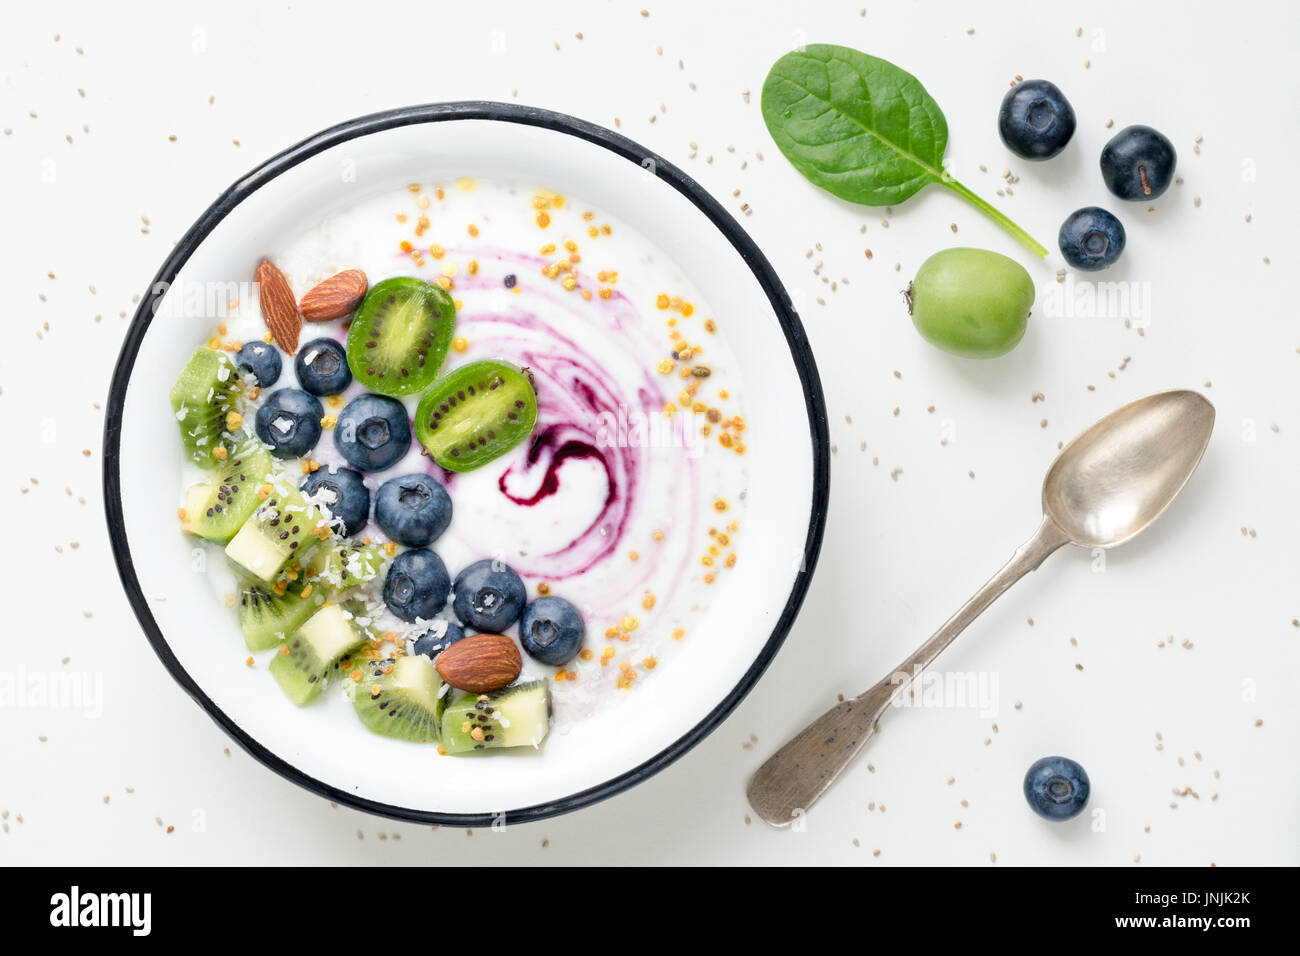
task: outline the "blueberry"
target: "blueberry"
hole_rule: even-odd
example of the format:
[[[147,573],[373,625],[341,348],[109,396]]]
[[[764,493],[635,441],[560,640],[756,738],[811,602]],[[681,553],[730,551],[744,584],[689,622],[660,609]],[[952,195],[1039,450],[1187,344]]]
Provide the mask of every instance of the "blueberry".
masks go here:
[[[454,587],[453,610],[462,623],[479,631],[493,633],[501,633],[519,618],[526,599],[526,589],[518,574],[500,561],[485,559],[469,565],[457,576]]]
[[[257,386],[265,389],[274,384],[281,374],[282,360],[277,348],[263,341],[255,341],[244,344],[236,354],[236,364],[239,370]]]
[[[1126,234],[1121,222],[1111,213],[1098,207],[1084,207],[1071,214],[1061,226],[1058,237],[1058,244],[1063,257],[1071,266],[1084,271],[1096,271],[1106,268],[1118,260],[1125,246]]]
[[[543,663],[556,666],[565,664],[578,653],[585,633],[584,621],[577,609],[566,600],[552,595],[539,598],[526,606],[521,617],[521,643],[530,656]]]
[[[389,564],[383,588],[384,601],[393,614],[405,621],[411,622],[418,618],[430,620],[445,606],[451,583],[445,565],[435,553],[425,549],[404,551]]]
[[[1100,159],[1101,173],[1108,189],[1120,199],[1138,201],[1155,199],[1165,192],[1173,180],[1177,157],[1173,144],[1164,135],[1146,125],[1134,125],[1121,130],[1103,148]]]
[[[404,405],[393,398],[371,394],[365,394],[356,398],[345,407],[338,417],[335,429],[335,440],[338,450],[349,463],[361,471],[381,471],[394,464],[406,455],[411,443],[411,426]]]
[[[389,537],[402,544],[413,547],[424,547],[439,537],[447,529],[452,517],[452,503],[449,495],[442,485],[426,474],[416,474],[390,479],[381,486],[376,495],[375,514],[376,522]]]
[[[1060,756],[1049,756],[1036,761],[1026,773],[1023,784],[1024,794],[1032,809],[1042,817],[1055,821],[1070,819],[1079,814],[1087,803],[1090,792],[1090,781],[1084,769],[1075,761]]]
[[[1076,119],[1073,109],[1058,87],[1046,80],[1031,80],[1018,83],[1007,92],[1002,101],[998,116],[998,131],[1007,148],[1022,158],[1036,161],[1052,158],[1063,150],[1071,138],[1076,128]]]
[[[334,339],[322,336],[301,346],[295,360],[295,370],[302,389],[316,395],[333,395],[341,392],[352,382],[352,374],[348,364],[344,347]]]
[[[444,650],[465,637],[466,633],[461,625],[453,621],[437,620],[432,623],[429,628],[414,644],[414,653],[424,655],[432,658]]]
[[[359,473],[350,469],[340,468],[333,471],[319,470],[310,474],[300,485],[301,490],[310,496],[325,491],[318,500],[328,507],[332,516],[344,522],[343,536],[355,535],[366,523],[370,513],[370,493]]]
[[[273,455],[281,459],[300,457],[307,454],[315,446],[321,435],[323,410],[317,398],[299,389],[283,388],[272,393],[256,413],[255,429],[259,438],[270,447]]]

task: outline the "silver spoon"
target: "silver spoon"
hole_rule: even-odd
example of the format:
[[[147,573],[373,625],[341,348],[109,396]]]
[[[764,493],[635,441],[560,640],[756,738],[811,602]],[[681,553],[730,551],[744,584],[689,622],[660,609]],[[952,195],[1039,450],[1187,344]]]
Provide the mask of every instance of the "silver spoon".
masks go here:
[[[1037,531],[973,597],[895,671],[860,696],[846,700],[822,715],[768,759],[753,776],[746,791],[750,803],[761,819],[776,826],[790,825],[821,797],[877,730],[877,722],[892,702],[994,600],[1066,542],[1088,549],[1113,547],[1134,537],[1164,512],[1196,468],[1208,444],[1215,417],[1214,407],[1197,392],[1181,390],[1155,394],[1126,405],[1097,422],[1062,451],[1046,475],[1042,491],[1043,520]]]

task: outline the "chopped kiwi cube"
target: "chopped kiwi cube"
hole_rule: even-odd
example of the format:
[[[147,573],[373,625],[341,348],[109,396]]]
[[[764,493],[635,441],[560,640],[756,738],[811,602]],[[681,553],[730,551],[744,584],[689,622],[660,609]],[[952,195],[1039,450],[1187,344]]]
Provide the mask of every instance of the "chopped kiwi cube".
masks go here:
[[[226,547],[226,554],[232,561],[263,581],[272,582],[291,560],[301,560],[328,532],[321,513],[307,501],[300,491],[281,478],[266,482],[270,485],[266,495]]]
[[[369,636],[369,620],[363,607],[355,602],[324,605],[281,644],[269,667],[270,672],[290,699],[300,707],[318,697],[325,684],[338,670],[340,661],[353,650],[366,642]]]
[[[455,320],[455,305],[449,294],[439,286],[411,277],[397,277],[381,281],[369,289],[349,327],[346,349],[349,366],[355,378],[372,391],[385,395],[398,396],[419,393],[436,379],[451,343]]]
[[[535,426],[538,410],[537,399],[529,372],[504,362],[486,360],[471,363],[457,369],[435,384],[420,401],[414,419],[417,438],[436,463],[450,471],[463,472],[475,469],[501,456],[528,437]]]
[[[317,595],[321,592],[313,585],[310,590],[301,581],[287,587],[279,594],[274,588],[258,584],[248,584],[241,588],[239,599],[239,621],[248,649],[255,652],[273,648],[298,630],[317,610]]]
[[[196,484],[189,489],[185,497],[183,531],[223,545],[229,542],[260,502],[256,494],[272,470],[273,462],[267,449],[255,438],[247,435],[230,453],[214,479]]]
[[[353,687],[353,703],[359,717],[368,729],[378,734],[418,743],[437,742],[447,690],[431,659],[423,655],[410,655],[387,661],[368,662],[360,665],[362,680]]]
[[[226,353],[204,347],[197,350],[187,363],[170,391],[170,400],[188,459],[207,468],[222,465],[219,448],[229,449],[230,444],[224,437],[228,430],[227,416],[236,409],[236,401],[242,389],[241,379],[234,363]]]
[[[313,554],[309,566],[315,578],[335,591],[342,591],[374,581],[381,572],[386,556],[382,546],[376,544],[368,545],[354,545],[346,543],[340,543],[329,547],[318,548]]]
[[[443,715],[441,741],[443,749],[450,754],[525,746],[538,747],[548,733],[551,710],[549,683],[543,679],[515,684],[489,694],[475,694],[455,690],[446,702]]]

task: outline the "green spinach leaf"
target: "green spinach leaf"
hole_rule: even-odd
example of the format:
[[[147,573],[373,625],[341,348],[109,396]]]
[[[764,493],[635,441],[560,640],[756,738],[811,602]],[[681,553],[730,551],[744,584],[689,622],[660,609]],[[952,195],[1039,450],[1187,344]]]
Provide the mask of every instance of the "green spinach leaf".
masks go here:
[[[949,175],[942,165],[948,133],[943,111],[915,77],[887,61],[839,45],[814,44],[784,55],[771,68],[762,90],[762,113],[769,132],[784,155],[809,181],[843,199],[872,206],[899,204],[928,184],[938,183],[953,191],[990,217],[1040,257],[1046,257],[1047,250],[1007,217]]]

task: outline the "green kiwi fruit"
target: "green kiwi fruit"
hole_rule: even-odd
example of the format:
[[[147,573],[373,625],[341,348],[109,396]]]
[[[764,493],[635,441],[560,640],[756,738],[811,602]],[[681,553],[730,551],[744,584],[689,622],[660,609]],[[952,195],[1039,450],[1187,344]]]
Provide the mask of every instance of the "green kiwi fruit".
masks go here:
[[[515,684],[489,694],[477,694],[455,691],[450,694],[443,713],[441,741],[443,749],[450,754],[526,746],[538,747],[550,729],[551,701],[548,681],[542,679]]]
[[[414,418],[416,434],[424,448],[437,464],[450,471],[463,472],[475,469],[499,457],[528,437],[535,425],[538,411],[537,399],[530,376],[525,370],[501,361],[486,360],[471,363],[457,369],[438,382],[421,399]]]
[[[382,545],[356,545],[343,542],[330,547],[323,547],[314,552],[308,566],[313,573],[314,578],[337,592],[371,582],[378,577],[386,559]]]
[[[315,532],[318,527],[325,527],[321,513],[309,503],[300,491],[283,478],[269,479],[271,489],[266,499],[261,501],[227,545],[226,554],[236,564],[263,581],[274,582],[281,570],[293,560],[301,561],[320,540]]]
[[[419,743],[434,742],[438,740],[445,696],[444,683],[429,657],[420,654],[400,657],[395,660],[366,663],[362,665],[363,680],[353,687],[353,703],[359,717],[368,729],[381,735]]]
[[[300,707],[318,697],[325,684],[339,669],[339,662],[368,639],[368,616],[363,606],[356,602],[341,604],[330,603],[323,606],[282,643],[268,669],[289,698]]]
[[[302,580],[287,588],[283,594],[276,594],[272,588],[252,583],[246,584],[240,589],[239,604],[239,620],[248,650],[256,652],[275,647],[288,636],[296,632],[317,609],[315,600],[316,588],[304,596]]]
[[[439,286],[412,277],[398,277],[381,281],[369,289],[349,327],[346,346],[349,366],[355,378],[372,391],[392,397],[421,392],[437,378],[451,342],[455,319],[455,305],[448,293]]]
[[[222,460],[213,452],[219,447],[230,447],[224,436],[227,431],[227,414],[236,409],[236,400],[242,389],[241,378],[234,363],[226,353],[202,347],[192,355],[170,391],[170,399],[188,459],[207,468],[219,466]]]
[[[269,452],[255,437],[244,435],[227,457],[216,477],[193,486],[187,491],[184,508],[185,514],[183,529],[187,532],[222,545],[227,544],[252,513],[258,504],[257,489],[265,483],[272,470],[273,461]]]

